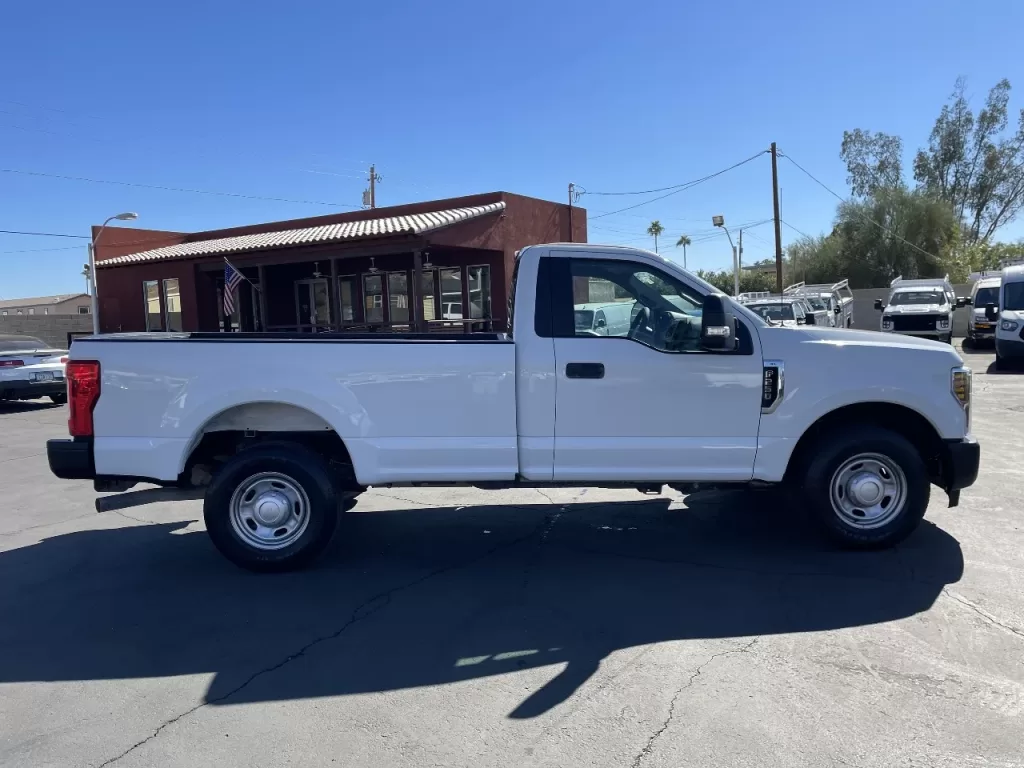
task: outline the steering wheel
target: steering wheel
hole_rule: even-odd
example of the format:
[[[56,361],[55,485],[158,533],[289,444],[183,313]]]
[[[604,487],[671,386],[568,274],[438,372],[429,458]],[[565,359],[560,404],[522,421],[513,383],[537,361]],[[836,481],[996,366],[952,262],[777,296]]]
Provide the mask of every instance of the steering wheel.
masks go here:
[[[631,339],[635,338],[645,326],[649,317],[649,308],[642,306],[631,322],[630,328],[627,337]]]

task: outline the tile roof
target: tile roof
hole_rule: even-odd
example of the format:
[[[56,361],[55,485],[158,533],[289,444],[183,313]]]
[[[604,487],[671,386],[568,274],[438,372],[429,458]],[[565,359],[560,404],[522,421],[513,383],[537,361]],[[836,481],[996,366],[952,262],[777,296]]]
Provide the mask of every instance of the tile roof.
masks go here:
[[[440,210],[414,214],[352,221],[297,229],[284,230],[189,242],[116,257],[99,261],[97,267],[217,254],[226,254],[307,244],[386,236],[423,234],[504,210],[504,201],[484,205]]]
[[[88,294],[82,293],[75,294],[64,294],[39,297],[0,300],[0,308],[8,309],[51,305],[63,302],[80,297],[88,297]]]

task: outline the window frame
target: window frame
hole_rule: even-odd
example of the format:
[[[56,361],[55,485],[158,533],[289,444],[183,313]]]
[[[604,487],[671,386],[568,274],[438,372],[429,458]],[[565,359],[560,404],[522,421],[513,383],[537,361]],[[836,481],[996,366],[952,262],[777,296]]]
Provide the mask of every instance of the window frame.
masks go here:
[[[152,314],[149,307],[150,299],[147,290],[147,286],[151,284],[155,286],[158,305],[156,315],[160,320],[161,326],[165,326],[164,319],[163,304],[161,290],[161,281],[159,278],[151,280],[142,280],[144,311],[144,316],[146,332],[162,332],[166,329],[162,327],[154,329],[150,327],[150,318]]]
[[[670,283],[677,283],[690,290],[694,296],[700,298],[702,306],[706,294],[702,294],[699,289],[656,265],[629,259],[605,258],[582,255],[578,257],[550,256],[541,258],[537,288],[538,302],[535,328],[538,336],[557,338],[616,340],[634,343],[660,354],[679,355],[752,355],[754,351],[751,331],[747,326],[746,319],[736,312],[732,312],[736,322],[739,348],[735,350],[710,350],[701,348],[673,350],[660,349],[637,339],[626,336],[576,335],[574,311],[575,305],[572,280],[572,262],[588,262],[624,265],[636,272],[647,271]],[[548,330],[541,321],[543,314],[540,302],[542,287],[548,295],[550,320],[550,333],[541,333]],[[550,263],[543,269],[545,261]]]
[[[164,330],[168,332],[183,332],[183,315],[181,305],[181,280],[176,277],[160,278],[160,301],[162,310]],[[169,305],[167,301],[167,283],[173,280],[178,290],[178,322],[182,327],[174,331],[170,330],[170,314]]]

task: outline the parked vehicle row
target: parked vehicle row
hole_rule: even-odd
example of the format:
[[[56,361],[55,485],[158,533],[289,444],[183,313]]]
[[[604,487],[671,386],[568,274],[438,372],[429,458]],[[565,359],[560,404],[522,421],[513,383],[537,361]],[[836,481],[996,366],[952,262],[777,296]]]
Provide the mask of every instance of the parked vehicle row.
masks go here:
[[[172,493],[202,494],[207,531],[220,552],[239,565],[256,570],[286,570],[309,563],[328,545],[341,512],[368,486],[474,485],[485,488],[572,486],[632,487],[645,492],[723,486],[785,486],[823,531],[849,547],[893,546],[916,529],[928,507],[931,483],[947,491],[951,507],[977,476],[981,450],[970,432],[971,373],[954,349],[906,336],[896,343],[875,333],[815,326],[781,328],[674,263],[642,250],[587,244],[526,246],[519,255],[511,288],[513,319],[509,334],[344,334],[189,333],[117,334],[76,339],[68,366],[71,439],[47,442],[48,464],[59,478],[91,479],[99,492],[124,492],[139,482],[156,483]],[[149,489],[145,501],[161,498]]]
[[[741,293],[736,297],[739,302],[771,324],[793,327],[800,325],[817,325],[827,327],[831,324],[828,310],[814,310],[809,300],[802,297],[792,296],[778,296],[766,291],[764,292],[749,292]]]
[[[1008,361],[1024,359],[1024,265],[1015,264],[1006,267],[997,273],[982,273],[975,284],[970,301],[974,304],[971,318],[974,329],[973,341],[984,337],[980,334],[982,327],[989,327],[995,342],[996,358],[995,362],[997,369],[1005,367]]]
[[[67,393],[65,377],[65,365],[68,359],[66,350],[55,349],[38,338],[20,335],[0,335],[0,400],[29,400],[48,396],[54,403],[61,404],[67,401]]]

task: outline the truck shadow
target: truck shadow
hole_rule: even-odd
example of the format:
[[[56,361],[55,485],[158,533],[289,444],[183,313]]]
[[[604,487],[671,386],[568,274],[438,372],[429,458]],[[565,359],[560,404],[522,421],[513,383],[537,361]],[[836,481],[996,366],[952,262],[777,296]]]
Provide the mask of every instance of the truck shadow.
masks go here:
[[[708,493],[686,497],[687,510],[670,507],[668,498],[631,502],[420,509],[347,514],[334,547],[319,567],[297,574],[258,576],[235,569],[215,552],[203,532],[185,532],[186,523],[158,524],[71,533],[0,554],[0,682],[96,680],[215,673],[205,700],[211,704],[292,699],[404,689],[510,674],[525,668],[551,667],[551,680],[513,707],[509,717],[532,718],[571,698],[607,656],[617,650],[668,641],[819,631],[894,621],[928,610],[945,586],[960,579],[964,562],[957,540],[927,522],[898,550],[873,553],[834,552],[820,543],[801,518],[774,506],[766,494]]]

